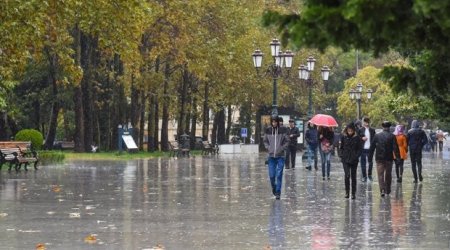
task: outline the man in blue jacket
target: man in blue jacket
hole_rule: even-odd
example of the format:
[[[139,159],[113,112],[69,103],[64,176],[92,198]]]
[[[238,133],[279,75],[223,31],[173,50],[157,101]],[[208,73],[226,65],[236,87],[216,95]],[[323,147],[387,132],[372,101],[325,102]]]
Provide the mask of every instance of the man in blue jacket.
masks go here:
[[[287,130],[280,127],[278,117],[272,117],[271,122],[272,126],[268,128],[265,132],[264,143],[265,148],[268,150],[268,164],[269,176],[273,195],[275,195],[276,199],[280,199],[282,183],[283,172],[285,160],[285,152],[289,144],[289,140],[287,136]]]
[[[318,133],[317,129],[315,125],[311,123],[308,123],[308,130],[307,130],[305,135],[305,139],[307,143],[308,151],[308,164],[306,168],[306,169],[311,170],[312,168],[312,162],[314,158],[314,164],[315,170],[318,170],[317,164],[318,158],[317,158],[318,138]]]

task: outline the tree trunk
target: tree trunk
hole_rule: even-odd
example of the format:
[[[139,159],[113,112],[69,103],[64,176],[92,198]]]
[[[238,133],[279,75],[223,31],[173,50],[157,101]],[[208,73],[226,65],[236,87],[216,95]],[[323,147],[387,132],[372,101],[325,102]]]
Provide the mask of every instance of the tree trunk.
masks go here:
[[[196,127],[197,123],[197,115],[196,108],[195,108],[197,105],[197,98],[195,94],[194,94],[192,103],[192,107],[193,107],[191,110],[192,115],[191,126],[190,136],[191,140],[191,148],[195,148]]]
[[[209,86],[208,82],[205,82],[204,98],[203,105],[203,113],[202,132],[202,138],[204,141],[208,141],[209,131],[209,107],[208,102],[209,90]]]
[[[4,111],[0,112],[0,140],[4,141],[9,140],[7,132],[7,125],[6,127],[7,121],[7,117],[6,112],[2,112]]]
[[[223,107],[216,115],[217,115],[217,140],[218,144],[223,144],[228,143],[228,141],[226,137],[225,128],[225,111]]]
[[[81,86],[76,86],[74,90],[75,117],[75,127],[74,144],[74,148],[75,152],[84,152],[84,116],[83,107]]]
[[[84,123],[83,104],[82,99],[83,101],[81,86],[77,85],[74,89],[74,94],[73,98],[74,104],[75,122],[74,143],[74,148],[75,152],[84,152]],[[75,59],[75,64],[81,67],[81,32],[76,24],[74,35]]]
[[[9,128],[10,128],[11,135],[11,139],[15,140],[14,139],[15,135],[19,132],[19,128],[15,119],[9,115],[7,115],[6,118],[7,123]]]
[[[164,151],[169,151],[168,140],[169,142],[168,133],[169,111],[170,100],[168,94],[169,85],[170,69],[170,65],[168,61],[166,61],[164,75],[163,98],[163,106],[161,136],[161,150]]]
[[[212,144],[214,145],[218,143],[218,138],[217,134],[218,128],[218,113],[215,113],[214,115],[212,131],[211,140]]]
[[[146,99],[145,92],[143,91],[141,91],[141,98],[140,96],[141,102],[140,107],[139,130],[139,135],[138,139],[139,143],[139,150],[141,150],[141,152],[144,148],[144,138],[145,120],[145,115]]]
[[[155,118],[154,120],[155,114],[155,95],[151,92],[149,92],[150,99],[149,104],[147,132],[148,137],[147,144],[147,152],[151,152],[155,151],[155,139],[154,135],[155,127]]]
[[[228,112],[227,113],[227,123],[225,135],[226,141],[228,144],[229,140],[231,131],[232,123],[232,114],[233,114],[231,105],[228,105],[227,108]]]
[[[189,79],[189,74],[187,69],[186,67],[183,69],[183,73],[180,81],[180,85],[178,89],[179,99],[179,110],[177,133],[178,136],[183,134],[186,133],[185,128],[185,121],[187,98],[187,88]]]
[[[154,133],[153,138],[154,136],[154,150],[158,151],[158,150],[162,149],[160,148],[160,144],[159,137],[160,139],[159,122],[159,106],[158,97],[156,96],[154,96],[154,111],[155,109],[154,116],[154,123],[155,125],[153,133]]]
[[[32,104],[33,113],[31,114],[30,114],[33,118],[32,117],[33,123],[33,128],[37,130],[41,129],[40,128],[40,111],[41,107],[40,106],[40,101],[38,100],[34,100]]]
[[[53,144],[55,140],[56,134],[57,124],[57,120],[59,111],[58,90],[56,75],[58,62],[57,61],[56,55],[49,55],[52,53],[48,53],[48,54],[50,62],[49,68],[50,66],[49,78],[50,84],[52,87],[52,107],[49,127],[47,135],[45,139],[45,144],[44,148],[49,149],[53,149]]]

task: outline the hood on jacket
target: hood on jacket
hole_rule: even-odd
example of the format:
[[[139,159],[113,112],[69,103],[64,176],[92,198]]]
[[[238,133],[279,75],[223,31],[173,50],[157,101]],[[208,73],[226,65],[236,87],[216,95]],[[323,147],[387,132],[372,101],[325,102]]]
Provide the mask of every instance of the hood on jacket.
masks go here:
[[[419,122],[417,120],[413,120],[411,124],[411,127],[414,129],[418,129],[419,127]]]
[[[398,125],[395,127],[395,131],[392,133],[395,135],[399,135],[404,134],[404,126],[402,125]]]

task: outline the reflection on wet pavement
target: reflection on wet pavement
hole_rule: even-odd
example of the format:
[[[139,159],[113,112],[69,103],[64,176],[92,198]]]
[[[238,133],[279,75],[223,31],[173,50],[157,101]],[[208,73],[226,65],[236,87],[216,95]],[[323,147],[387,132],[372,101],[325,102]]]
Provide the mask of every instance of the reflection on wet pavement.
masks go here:
[[[450,249],[450,164],[437,154],[424,154],[424,184],[413,184],[410,163],[406,162],[403,184],[393,183],[391,196],[380,198],[378,182],[358,183],[357,199],[353,201],[344,198],[344,185],[342,165],[334,159],[332,166],[331,181],[323,181],[319,172],[305,170],[300,161],[295,170],[285,170],[281,200],[275,201],[269,186],[264,154],[256,155],[225,155],[171,159],[167,158],[129,161],[74,161],[59,165],[44,166],[40,171],[18,172],[0,171],[0,249],[32,249],[43,245],[47,249],[348,249],[395,249],[399,248]]]

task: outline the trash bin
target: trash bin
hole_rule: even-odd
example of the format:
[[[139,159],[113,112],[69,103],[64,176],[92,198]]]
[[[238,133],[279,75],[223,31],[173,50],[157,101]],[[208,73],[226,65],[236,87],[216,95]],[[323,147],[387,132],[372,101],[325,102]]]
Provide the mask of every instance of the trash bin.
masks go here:
[[[181,136],[180,134],[179,140],[179,144],[181,149],[190,149],[190,136],[186,134],[182,134]]]

